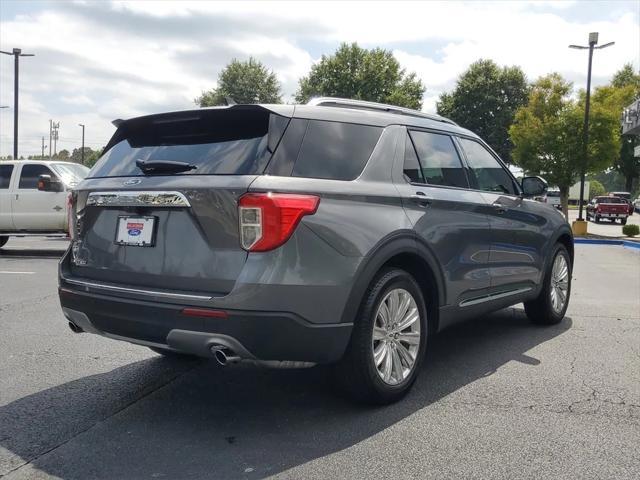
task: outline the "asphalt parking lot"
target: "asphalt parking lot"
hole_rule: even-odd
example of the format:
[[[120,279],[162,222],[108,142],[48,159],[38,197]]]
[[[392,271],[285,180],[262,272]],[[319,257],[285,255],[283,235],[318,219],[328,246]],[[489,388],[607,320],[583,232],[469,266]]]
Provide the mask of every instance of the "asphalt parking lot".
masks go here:
[[[572,298],[566,319],[560,325],[544,328],[530,325],[518,307],[456,326],[435,338],[428,353],[428,362],[410,395],[399,404],[383,408],[365,408],[348,403],[332,390],[328,369],[268,370],[240,366],[223,368],[210,361],[170,361],[143,348],[86,334],[74,335],[67,327],[58,305],[56,290],[56,258],[67,244],[62,240],[11,239],[0,259],[0,476],[10,479],[266,478],[314,479],[401,478],[551,478],[640,479],[640,252],[616,246],[577,245]]]

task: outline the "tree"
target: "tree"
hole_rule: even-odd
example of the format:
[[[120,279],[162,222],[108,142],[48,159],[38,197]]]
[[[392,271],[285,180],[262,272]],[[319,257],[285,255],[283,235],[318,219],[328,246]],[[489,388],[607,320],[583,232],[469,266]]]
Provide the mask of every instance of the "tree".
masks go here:
[[[378,48],[369,50],[360,47],[355,43],[349,44],[343,43],[333,55],[327,56],[323,55],[320,61],[312,67],[309,75],[299,80],[299,88],[294,99],[300,103],[306,103],[314,96],[329,96],[378,102],[416,109],[421,109],[425,87],[415,73],[407,74],[391,51]]]
[[[594,198],[594,197],[601,196],[605,195],[607,191],[606,190],[602,183],[597,180],[593,179],[589,181],[589,198],[590,200]]]
[[[635,99],[640,98],[640,74],[635,73],[631,64],[627,64],[616,73],[609,85],[597,88],[593,97],[593,101],[609,111],[611,115],[619,118],[624,108],[631,104]],[[625,190],[632,193],[634,180],[640,177],[640,158],[634,156],[634,147],[640,143],[636,136],[623,136],[620,140],[620,148],[619,153],[614,163],[614,169],[625,177]]]
[[[516,113],[514,123],[508,131],[514,146],[513,157],[517,164],[528,172],[540,174],[560,189],[563,213],[568,214],[568,190],[577,180],[584,162],[582,137],[584,116],[584,95],[578,100],[571,99],[572,84],[565,81],[559,74],[555,73],[539,78],[532,87],[527,105],[520,108]],[[588,160],[585,166],[585,172],[599,172],[611,165],[619,146],[619,140],[616,134],[618,127],[618,118],[613,116],[599,104],[593,103],[590,116]]]
[[[201,107],[227,105],[227,98],[238,104],[265,103],[281,103],[281,88],[275,74],[267,69],[263,64],[250,56],[249,61],[240,61],[234,58],[219,74],[217,88],[203,92],[201,96],[195,99],[195,103]]]
[[[82,163],[82,148],[75,148],[72,152],[70,158],[71,161],[77,163]],[[84,146],[84,161],[86,165],[87,158],[93,153],[93,150],[89,147]]]
[[[104,149],[103,147],[102,149],[90,151],[92,152],[87,156],[85,154],[85,166],[89,167],[89,168],[93,167],[100,157]]]
[[[56,159],[63,160],[67,160],[70,158],[70,154],[68,150],[64,149],[57,152],[57,154],[55,156]]]
[[[438,113],[451,119],[481,136],[500,156],[505,162],[512,163],[511,152],[513,148],[508,132],[518,108],[526,104],[528,96],[528,86],[526,77],[520,67],[499,67],[494,61],[481,59],[472,64],[459,78],[453,91],[441,94],[437,106]]]

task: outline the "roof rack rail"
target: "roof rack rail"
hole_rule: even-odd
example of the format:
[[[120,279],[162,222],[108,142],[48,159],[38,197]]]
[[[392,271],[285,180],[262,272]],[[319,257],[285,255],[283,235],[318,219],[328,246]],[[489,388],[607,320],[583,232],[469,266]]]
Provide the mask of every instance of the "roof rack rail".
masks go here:
[[[430,114],[407,108],[374,102],[333,97],[317,97],[312,99],[306,104],[312,106],[328,106],[378,111],[428,119],[458,126],[455,122],[447,118],[434,114]]]

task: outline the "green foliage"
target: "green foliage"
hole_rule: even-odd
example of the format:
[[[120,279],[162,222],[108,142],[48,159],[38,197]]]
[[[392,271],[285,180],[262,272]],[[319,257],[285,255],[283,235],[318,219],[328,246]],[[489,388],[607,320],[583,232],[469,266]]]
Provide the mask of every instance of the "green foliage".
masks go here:
[[[528,96],[528,87],[526,78],[520,67],[499,67],[494,61],[481,59],[472,64],[459,78],[453,91],[441,95],[437,104],[437,110],[439,114],[450,118],[462,126],[471,130],[479,135],[507,162],[512,163],[512,145],[508,132],[518,108],[526,104]]]
[[[314,96],[329,96],[379,102],[421,110],[425,87],[414,73],[407,74],[390,51],[378,48],[368,50],[360,47],[355,43],[349,44],[343,43],[333,55],[327,56],[323,55],[320,62],[312,66],[309,75],[300,79],[298,91],[294,99],[299,103],[306,103]]]
[[[68,150],[64,149],[57,152],[57,154],[53,157],[59,160],[69,160],[70,156],[70,152]]]
[[[91,153],[87,156],[85,153],[85,166],[92,168],[98,160],[100,157],[104,148],[102,149],[93,151],[92,149]]]
[[[604,108],[609,110],[611,115],[619,116],[625,107],[631,104],[636,98],[640,98],[640,75],[634,72],[631,64],[627,64],[614,75],[610,85],[597,88],[593,97],[594,103],[598,103]],[[625,179],[624,190],[632,192],[634,181],[640,177],[640,158],[634,156],[634,147],[640,144],[640,141],[637,136],[625,136],[620,139],[620,149],[613,166]]]
[[[82,148],[74,148],[71,154],[70,160],[73,162],[78,163],[82,163]],[[93,152],[93,150],[89,147],[84,146],[84,156],[85,164],[89,157]]]
[[[596,180],[590,180],[589,183],[589,198],[590,200],[598,196],[603,196],[605,195],[607,191],[603,185],[603,184]]]
[[[635,236],[640,234],[640,226],[636,224],[627,224],[622,227],[622,231],[624,235],[631,237],[635,237]]]
[[[201,96],[195,99],[195,103],[201,107],[227,105],[227,97],[239,104],[266,103],[282,103],[281,94],[281,88],[275,74],[267,69],[262,63],[252,57],[247,61],[240,61],[234,58],[219,74],[217,88],[203,92]]]
[[[588,161],[584,163],[582,138],[584,114],[584,100],[573,100],[570,96],[573,86],[558,74],[554,73],[540,78],[533,84],[527,105],[517,110],[514,123],[509,130],[510,136],[514,144],[513,157],[517,164],[529,172],[542,174],[550,183],[560,188],[563,211],[567,214],[566,205],[569,188],[575,183],[583,166],[586,172],[599,172],[610,167],[619,148],[618,128],[618,115],[613,116],[609,110],[597,103],[593,103],[590,115]]]

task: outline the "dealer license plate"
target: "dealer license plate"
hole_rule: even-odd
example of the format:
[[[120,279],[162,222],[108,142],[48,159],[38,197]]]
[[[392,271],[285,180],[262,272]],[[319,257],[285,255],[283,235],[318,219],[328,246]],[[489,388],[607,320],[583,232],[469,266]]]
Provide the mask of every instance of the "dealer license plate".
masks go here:
[[[119,216],[118,221],[115,243],[120,245],[150,247],[154,245],[155,238],[155,227],[156,217],[150,216],[141,217]]]

